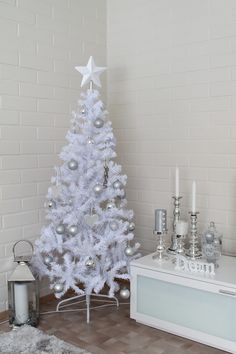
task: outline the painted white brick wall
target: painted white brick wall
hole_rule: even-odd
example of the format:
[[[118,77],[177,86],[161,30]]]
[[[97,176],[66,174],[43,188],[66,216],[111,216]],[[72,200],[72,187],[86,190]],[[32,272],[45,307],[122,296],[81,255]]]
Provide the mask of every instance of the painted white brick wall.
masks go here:
[[[11,248],[14,242],[20,239],[25,238],[33,241],[39,234],[41,226],[45,223],[43,209],[44,199],[55,164],[60,163],[57,155],[65,141],[64,137],[68,129],[71,111],[75,109],[80,93],[81,75],[73,69],[75,65],[86,63],[90,55],[94,56],[98,65],[106,65],[106,0],[0,0],[0,41],[1,45],[0,60],[0,213],[0,312],[6,309],[6,281],[8,272],[13,268]]]
[[[154,224],[154,208],[167,208],[170,218],[172,214],[171,197],[173,193],[174,185],[173,181],[175,165],[180,167],[182,203],[182,217],[187,218],[187,212],[190,208],[191,180],[197,179],[197,207],[200,212],[199,221],[200,231],[206,228],[209,221],[214,220],[224,235],[224,251],[236,253],[236,64],[236,0],[108,0],[108,37],[107,41],[109,73],[108,78],[108,92],[109,108],[118,141],[118,157],[128,176],[128,189],[127,193],[129,204],[135,211],[137,228],[136,234],[145,251],[154,251],[156,244],[152,231]],[[169,218],[169,229],[171,225]]]

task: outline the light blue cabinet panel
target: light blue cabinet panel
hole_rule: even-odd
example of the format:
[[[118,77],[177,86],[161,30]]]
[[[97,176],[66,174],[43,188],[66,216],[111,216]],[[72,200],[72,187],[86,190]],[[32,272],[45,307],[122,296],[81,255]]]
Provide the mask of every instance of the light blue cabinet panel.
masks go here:
[[[217,337],[236,342],[236,297],[219,294],[172,283],[163,281],[145,276],[137,275],[137,312],[146,315],[179,325],[188,328],[209,334]]]

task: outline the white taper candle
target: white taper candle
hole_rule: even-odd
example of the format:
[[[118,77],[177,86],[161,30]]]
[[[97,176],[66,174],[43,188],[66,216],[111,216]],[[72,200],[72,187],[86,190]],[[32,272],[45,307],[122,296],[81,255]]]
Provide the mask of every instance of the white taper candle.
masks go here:
[[[25,284],[19,283],[15,283],[14,286],[14,290],[15,310],[15,315],[16,323],[18,324],[22,324],[26,323],[29,317],[28,302],[28,296],[27,285]]]
[[[179,169],[180,168],[176,167],[175,176],[175,196],[178,197],[179,197]]]
[[[196,181],[193,181],[192,186],[192,206],[191,210],[192,212],[196,212]]]

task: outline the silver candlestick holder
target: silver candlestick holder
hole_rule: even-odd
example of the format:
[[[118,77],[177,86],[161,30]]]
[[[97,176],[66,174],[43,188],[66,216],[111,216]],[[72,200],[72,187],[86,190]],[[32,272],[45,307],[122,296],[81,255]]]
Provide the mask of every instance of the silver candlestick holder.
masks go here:
[[[199,244],[197,233],[197,215],[200,213],[191,211],[189,212],[191,220],[190,239],[189,244],[190,242],[190,246],[186,253],[186,256],[193,260],[201,258],[202,256],[200,249]]]
[[[155,212],[155,230],[153,230],[153,233],[158,236],[158,245],[156,251],[157,252],[153,255],[153,259],[159,261],[166,260],[169,258],[166,254],[166,249],[165,244],[163,239],[167,233],[167,213],[166,209],[156,209]]]
[[[172,254],[176,254],[176,251],[178,247],[178,242],[176,232],[176,224],[180,219],[180,201],[182,197],[183,196],[173,196],[174,203],[173,216],[174,216],[173,221],[173,231],[171,237],[171,244],[169,248],[168,247],[168,252]]]

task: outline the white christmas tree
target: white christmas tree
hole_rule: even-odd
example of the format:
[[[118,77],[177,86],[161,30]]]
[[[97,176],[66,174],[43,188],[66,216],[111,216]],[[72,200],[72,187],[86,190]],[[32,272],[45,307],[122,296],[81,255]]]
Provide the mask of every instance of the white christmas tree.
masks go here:
[[[129,261],[138,256],[136,251],[139,247],[138,243],[132,246],[130,242],[134,237],[133,211],[126,208],[127,202],[124,189],[127,177],[121,174],[121,166],[113,161],[116,156],[115,150],[115,141],[110,120],[106,122],[106,112],[97,90],[93,90],[93,83],[100,87],[99,75],[106,69],[97,67],[91,56],[86,67],[75,67],[83,75],[82,86],[89,83],[90,87],[86,92],[82,93],[78,112],[72,113],[71,127],[66,136],[68,143],[59,154],[64,163],[59,167],[55,167],[56,176],[52,177],[52,186],[48,189],[47,200],[47,218],[49,222],[47,226],[43,227],[40,238],[35,242],[35,252],[34,265],[40,275],[49,276],[51,287],[59,299],[70,287],[78,294],[100,293],[106,283],[109,289],[108,295],[112,297],[119,288],[118,279],[129,279]]]

